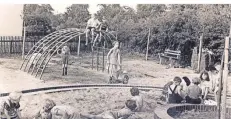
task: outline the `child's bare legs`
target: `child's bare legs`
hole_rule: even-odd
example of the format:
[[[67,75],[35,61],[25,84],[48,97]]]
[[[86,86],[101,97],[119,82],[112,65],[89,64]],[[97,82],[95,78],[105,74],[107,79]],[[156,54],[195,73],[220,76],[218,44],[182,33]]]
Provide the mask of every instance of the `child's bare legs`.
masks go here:
[[[91,35],[92,35],[91,39],[91,43],[93,43],[94,39],[95,29],[93,27],[91,30]]]
[[[86,34],[86,44],[84,45],[88,45],[88,37],[90,30],[91,29],[87,29]]]
[[[97,40],[99,36],[99,34],[97,34],[95,40],[94,38],[93,47],[94,47]]]
[[[106,118],[101,115],[97,115],[85,114],[84,114],[80,114],[81,119],[82,118],[93,119],[101,119]]]
[[[116,80],[118,79],[119,75],[118,66],[114,64],[112,64],[111,67],[111,71],[110,75],[111,77],[114,76]]]

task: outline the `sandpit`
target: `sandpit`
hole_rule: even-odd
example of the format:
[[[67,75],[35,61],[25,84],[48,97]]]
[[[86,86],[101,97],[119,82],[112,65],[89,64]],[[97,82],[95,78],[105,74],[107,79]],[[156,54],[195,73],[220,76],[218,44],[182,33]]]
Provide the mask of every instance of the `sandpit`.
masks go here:
[[[62,92],[45,94],[31,95],[26,95],[23,97],[21,102],[22,112],[23,119],[32,119],[36,112],[40,109],[41,109],[41,105],[44,99],[48,98],[53,100],[59,105],[61,104],[70,105],[74,106],[77,110],[76,111],[80,113],[85,113],[98,114],[104,111],[111,110],[117,110],[122,108],[123,107],[126,100],[131,98],[130,93],[130,88],[114,88],[116,89],[108,88],[105,88],[101,89],[82,89],[74,91]],[[153,91],[151,92],[142,92],[141,94],[144,98],[145,102],[144,109],[145,112],[141,112],[137,113],[131,117],[129,118],[134,119],[149,119],[153,118],[153,112],[156,105],[157,100],[159,100],[156,93],[161,93],[157,91]]]

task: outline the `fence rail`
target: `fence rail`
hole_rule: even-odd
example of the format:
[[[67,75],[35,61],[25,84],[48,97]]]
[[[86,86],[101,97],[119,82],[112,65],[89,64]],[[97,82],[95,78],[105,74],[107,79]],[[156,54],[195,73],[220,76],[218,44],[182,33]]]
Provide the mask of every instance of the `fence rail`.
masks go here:
[[[23,37],[21,36],[0,36],[0,54],[21,54],[22,52]],[[27,53],[33,46],[34,45],[41,39],[42,39],[43,36],[27,36],[25,40],[25,53]],[[78,48],[78,38],[76,38],[72,39],[72,40],[68,42],[68,46],[70,47],[71,52],[77,52]],[[86,41],[82,40],[81,41],[80,45],[84,45],[84,43],[82,43]],[[81,48],[85,48],[83,47],[81,46]]]

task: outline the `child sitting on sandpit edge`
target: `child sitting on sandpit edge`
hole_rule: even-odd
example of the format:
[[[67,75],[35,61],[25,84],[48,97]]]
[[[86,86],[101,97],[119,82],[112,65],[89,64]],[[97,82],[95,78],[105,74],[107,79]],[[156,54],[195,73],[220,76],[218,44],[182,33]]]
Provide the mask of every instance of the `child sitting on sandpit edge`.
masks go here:
[[[171,103],[181,103],[183,101],[182,94],[182,86],[180,85],[182,81],[180,77],[175,77],[173,80],[173,84],[168,87],[168,94],[167,98],[169,99],[167,99],[168,101],[166,102]]]
[[[187,95],[185,99],[186,99],[186,103],[196,104],[200,104],[202,99],[201,100],[202,89],[198,86],[200,83],[200,79],[198,78],[193,78],[192,81],[193,84],[189,86],[186,93]]]

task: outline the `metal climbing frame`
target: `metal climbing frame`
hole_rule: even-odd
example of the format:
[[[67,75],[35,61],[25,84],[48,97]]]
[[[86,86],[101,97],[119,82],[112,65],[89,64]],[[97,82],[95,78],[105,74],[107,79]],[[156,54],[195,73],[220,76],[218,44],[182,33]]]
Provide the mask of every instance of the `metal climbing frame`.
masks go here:
[[[20,70],[26,71],[27,72],[32,74],[30,75],[33,75],[35,71],[35,77],[37,77],[39,75],[40,80],[42,78],[44,71],[46,68],[52,56],[66,43],[72,39],[79,36],[84,35],[85,35],[85,32],[78,29],[72,28],[68,28],[70,29],[64,29],[57,31],[54,32],[46,36],[37,42],[30,50],[27,54],[20,68]],[[112,42],[114,38],[116,41],[116,37],[112,34],[108,32],[102,32],[102,36],[107,42],[106,38],[109,38],[110,42]],[[34,55],[34,59],[32,59],[32,54],[34,54],[35,53],[39,53],[42,54],[38,56],[38,54]],[[34,64],[32,68],[30,63]]]

